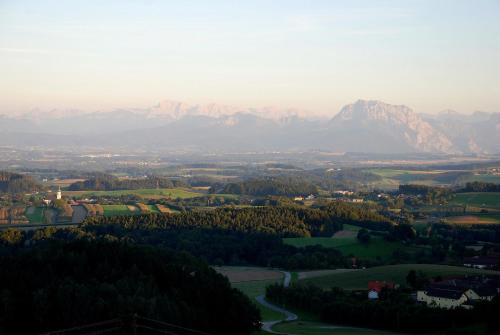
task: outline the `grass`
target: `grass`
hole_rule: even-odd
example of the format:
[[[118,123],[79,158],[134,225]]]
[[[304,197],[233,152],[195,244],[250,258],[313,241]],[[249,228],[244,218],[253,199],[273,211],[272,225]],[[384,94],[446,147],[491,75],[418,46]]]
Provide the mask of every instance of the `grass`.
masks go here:
[[[386,259],[391,258],[394,252],[399,249],[411,253],[412,253],[418,250],[414,247],[409,247],[404,245],[399,242],[390,242],[386,241],[381,237],[372,237],[368,244],[361,244],[354,235],[350,237],[329,238],[327,237],[315,237],[311,238],[307,237],[293,238],[284,238],[284,243],[298,247],[303,247],[313,245],[321,245],[325,247],[334,248],[338,249],[343,255],[352,255],[362,259]]]
[[[25,214],[30,223],[43,223],[44,221],[44,208],[42,207],[30,207],[33,209],[28,208],[26,209]]]
[[[278,320],[284,318],[283,314],[267,308],[259,304],[255,299],[257,296],[265,294],[265,288],[270,285],[282,280],[260,280],[258,281],[251,281],[235,283],[232,284],[233,287],[238,289],[248,296],[251,300],[259,309],[261,313],[262,319],[264,321]]]
[[[399,333],[395,333],[386,331],[357,328],[353,328],[340,326],[336,326],[329,324],[320,322],[308,321],[293,321],[279,324],[273,327],[273,330],[282,333],[302,335],[393,335]]]
[[[109,216],[128,215],[132,215],[136,213],[138,213],[138,211],[134,212],[130,211],[127,205],[102,205],[102,206],[104,210],[104,216]]]
[[[150,213],[160,213],[159,211],[155,205],[147,205],[147,206],[149,209]]]
[[[104,191],[68,191],[64,194],[71,197],[88,198],[100,196],[105,196],[118,197],[128,195],[133,195],[144,199],[177,198],[185,199],[199,197],[204,195],[203,193],[195,192],[194,191],[182,188],[160,189],[146,189],[126,190]]]
[[[471,192],[469,193],[458,193],[451,199],[450,204],[463,205],[471,206],[476,207],[489,208],[500,209],[500,192]]]
[[[343,230],[349,231],[353,231],[356,232],[360,230],[361,228],[361,227],[353,225],[348,224],[344,224],[343,226]]]
[[[401,264],[397,265],[388,265],[353,271],[326,275],[324,276],[301,280],[304,283],[311,283],[326,288],[338,287],[351,290],[366,289],[369,280],[389,280],[402,285],[406,285],[406,276],[410,270],[423,271],[428,277],[443,276],[453,276],[471,274],[498,274],[498,271],[483,270],[452,266],[433,264]]]

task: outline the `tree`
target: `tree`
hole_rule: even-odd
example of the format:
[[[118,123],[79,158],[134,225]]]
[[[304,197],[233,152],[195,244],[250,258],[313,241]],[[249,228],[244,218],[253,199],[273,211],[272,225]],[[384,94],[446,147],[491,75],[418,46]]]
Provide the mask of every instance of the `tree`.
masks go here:
[[[357,238],[360,242],[364,244],[368,244],[370,241],[371,237],[369,231],[366,229],[363,228],[359,230],[357,234]]]

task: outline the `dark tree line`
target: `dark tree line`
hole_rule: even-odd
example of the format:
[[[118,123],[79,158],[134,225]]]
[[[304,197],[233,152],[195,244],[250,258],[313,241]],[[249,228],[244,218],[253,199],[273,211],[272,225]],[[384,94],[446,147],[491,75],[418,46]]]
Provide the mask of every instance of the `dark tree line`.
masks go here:
[[[239,291],[232,289],[227,279],[210,268],[206,264],[183,253],[177,253],[146,247],[132,246],[120,243],[78,241],[70,243],[47,241],[29,248],[17,249],[0,257],[0,333],[29,334],[61,329],[111,319],[136,313],[142,316],[209,332],[213,334],[249,334],[259,328],[260,316],[256,306]]]
[[[443,203],[447,201],[451,196],[453,192],[450,188],[433,186],[413,184],[405,184],[399,186],[399,193],[401,194],[418,196],[426,204],[432,204]]]
[[[245,195],[264,196],[272,195],[287,196],[307,195],[312,194],[314,195],[318,193],[317,187],[311,183],[298,177],[286,177],[278,177],[256,178],[244,181],[227,184],[220,189],[216,186],[211,189],[211,193],[220,193]]]
[[[468,182],[462,190],[464,192],[500,192],[500,184],[491,183],[483,182],[475,181],[477,182]]]
[[[256,207],[239,209],[227,208],[218,208],[211,211],[185,212],[178,214],[154,214],[138,216],[112,217],[92,217],[85,220],[85,225],[102,225],[113,224],[122,226],[127,229],[134,228],[148,229],[159,228],[163,229],[180,228],[213,228],[250,233],[261,233],[274,234],[284,237],[309,236],[331,236],[337,231],[342,229],[341,221],[324,210],[293,207]]]
[[[2,192],[14,194],[19,193],[24,193],[36,191],[41,189],[41,185],[31,177],[29,176],[13,173],[2,171],[0,171],[0,193]]]
[[[111,175],[105,174],[97,174],[94,176],[86,180],[73,183],[69,186],[69,190],[73,191],[86,190],[95,190],[99,191],[135,189],[150,188],[165,188],[184,187],[188,185],[181,180],[150,176],[146,178],[130,179],[120,179]]]

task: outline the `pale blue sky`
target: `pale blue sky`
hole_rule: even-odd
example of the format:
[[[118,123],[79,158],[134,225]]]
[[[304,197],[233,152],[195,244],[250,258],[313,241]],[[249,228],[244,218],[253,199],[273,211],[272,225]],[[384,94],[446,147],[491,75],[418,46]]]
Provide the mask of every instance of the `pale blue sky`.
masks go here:
[[[378,99],[391,103],[408,105],[419,112],[435,112],[449,108],[464,112],[477,110],[500,111],[500,1],[290,1],[125,1],[85,1],[0,0],[0,113],[24,112],[34,108],[73,108],[101,110],[119,107],[147,107],[163,99],[223,103],[247,106],[268,105],[305,108],[315,112],[334,114],[344,105],[359,98]]]

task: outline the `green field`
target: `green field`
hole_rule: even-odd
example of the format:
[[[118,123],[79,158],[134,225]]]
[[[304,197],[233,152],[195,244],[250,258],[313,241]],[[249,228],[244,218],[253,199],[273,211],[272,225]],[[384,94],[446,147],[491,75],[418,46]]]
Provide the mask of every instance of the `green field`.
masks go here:
[[[42,223],[45,221],[44,218],[44,208],[42,207],[28,207],[25,212],[25,215],[28,219],[30,223]]]
[[[475,192],[469,193],[458,193],[450,200],[450,204],[461,205],[465,205],[469,206],[487,208],[500,209],[500,193],[494,192],[481,192],[483,193]]]
[[[237,288],[248,296],[251,300],[260,310],[263,321],[278,320],[284,317],[281,313],[271,310],[259,304],[255,299],[257,296],[265,294],[265,288],[270,285],[282,281],[272,280],[261,280],[257,281],[251,281],[235,283],[232,283],[232,287]]]
[[[134,195],[141,198],[146,199],[173,198],[173,199],[180,198],[184,199],[189,198],[199,197],[205,194],[197,192],[191,190],[180,188],[173,188],[171,189],[145,189],[127,190],[105,191],[68,191],[63,193],[66,195],[72,197],[84,198],[88,198],[102,196],[113,196],[117,197],[127,195]]]
[[[137,213],[138,215],[139,211],[134,212],[130,211],[127,205],[102,205],[102,206],[104,210],[104,216],[109,216],[128,215],[132,215]]]
[[[154,205],[147,205],[148,209],[149,207],[150,213],[160,213],[156,206]]]
[[[402,285],[406,285],[406,276],[410,270],[423,271],[428,277],[443,276],[448,276],[472,274],[500,274],[498,271],[481,270],[462,267],[442,265],[432,264],[401,264],[395,265],[382,266],[348,272],[325,275],[325,276],[301,280],[301,282],[314,284],[324,288],[340,287],[346,289],[367,289],[368,280],[389,280]]]
[[[341,237],[337,238],[319,237],[307,238],[309,237],[291,238],[284,238],[284,243],[298,247],[303,247],[313,245],[321,245],[325,247],[337,248],[343,255],[347,256],[352,255],[362,259],[387,259],[391,257],[396,250],[400,249],[410,253],[417,251],[417,248],[405,246],[399,242],[390,242],[386,241],[381,237],[372,237],[368,244],[363,244],[358,241],[355,235],[351,237]]]
[[[310,321],[303,321],[298,321],[283,323],[277,325],[273,327],[273,330],[281,333],[301,335],[390,335],[399,334],[401,333],[396,333],[384,331],[359,328],[353,328],[341,326],[337,326],[325,323]]]

